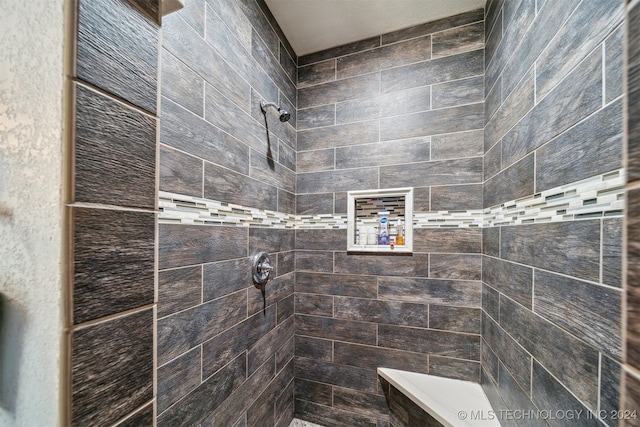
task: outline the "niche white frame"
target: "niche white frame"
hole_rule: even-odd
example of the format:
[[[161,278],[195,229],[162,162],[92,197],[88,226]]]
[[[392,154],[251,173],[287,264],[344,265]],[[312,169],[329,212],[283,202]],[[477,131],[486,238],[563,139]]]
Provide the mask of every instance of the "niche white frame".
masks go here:
[[[347,251],[358,253],[385,253],[392,254],[413,253],[413,187],[404,187],[402,188],[381,189],[354,191],[347,192]],[[404,229],[404,245],[394,245],[393,249],[388,245],[376,245],[356,244],[355,238],[357,221],[356,216],[356,201],[359,199],[372,199],[386,197],[397,197],[399,196],[404,197],[405,204]]]

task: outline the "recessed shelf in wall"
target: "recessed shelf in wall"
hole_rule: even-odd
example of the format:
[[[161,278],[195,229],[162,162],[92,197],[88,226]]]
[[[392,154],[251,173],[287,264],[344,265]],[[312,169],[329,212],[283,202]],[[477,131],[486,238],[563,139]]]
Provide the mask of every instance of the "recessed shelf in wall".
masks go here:
[[[347,193],[347,230],[348,234],[347,245],[348,252],[367,253],[385,253],[389,254],[396,253],[411,253],[413,248],[413,187],[400,188],[351,191]],[[380,220],[383,216],[388,218],[388,230],[391,244],[379,244]],[[403,236],[402,244],[398,244],[398,232]]]

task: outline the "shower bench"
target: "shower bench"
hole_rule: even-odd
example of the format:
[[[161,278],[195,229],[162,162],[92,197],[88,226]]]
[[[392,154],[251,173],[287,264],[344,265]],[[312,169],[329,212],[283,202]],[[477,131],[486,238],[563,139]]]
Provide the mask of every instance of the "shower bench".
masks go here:
[[[500,426],[497,415],[494,411],[481,386],[472,382],[387,368],[378,367],[377,372],[380,377],[390,384],[389,390],[387,395],[392,419],[404,426],[420,425],[425,426],[470,427]]]

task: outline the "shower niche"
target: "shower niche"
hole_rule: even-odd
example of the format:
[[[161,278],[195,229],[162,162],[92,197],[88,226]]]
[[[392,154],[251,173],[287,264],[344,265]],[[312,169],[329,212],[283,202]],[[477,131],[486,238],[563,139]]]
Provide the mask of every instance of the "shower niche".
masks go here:
[[[347,243],[347,251],[355,253],[411,253],[413,249],[413,187],[405,188],[379,189],[373,190],[351,191],[347,193],[347,230],[348,234]]]

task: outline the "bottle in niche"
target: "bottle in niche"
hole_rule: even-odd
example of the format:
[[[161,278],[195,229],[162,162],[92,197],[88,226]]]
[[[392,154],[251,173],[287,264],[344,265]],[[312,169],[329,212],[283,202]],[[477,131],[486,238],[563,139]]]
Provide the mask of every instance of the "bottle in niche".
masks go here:
[[[398,223],[397,228],[396,245],[404,245],[404,228],[402,224],[402,220],[399,220]]]
[[[389,245],[389,228],[388,219],[389,211],[379,211],[378,214],[380,217],[379,224],[380,222],[380,230],[378,238],[378,245]]]

